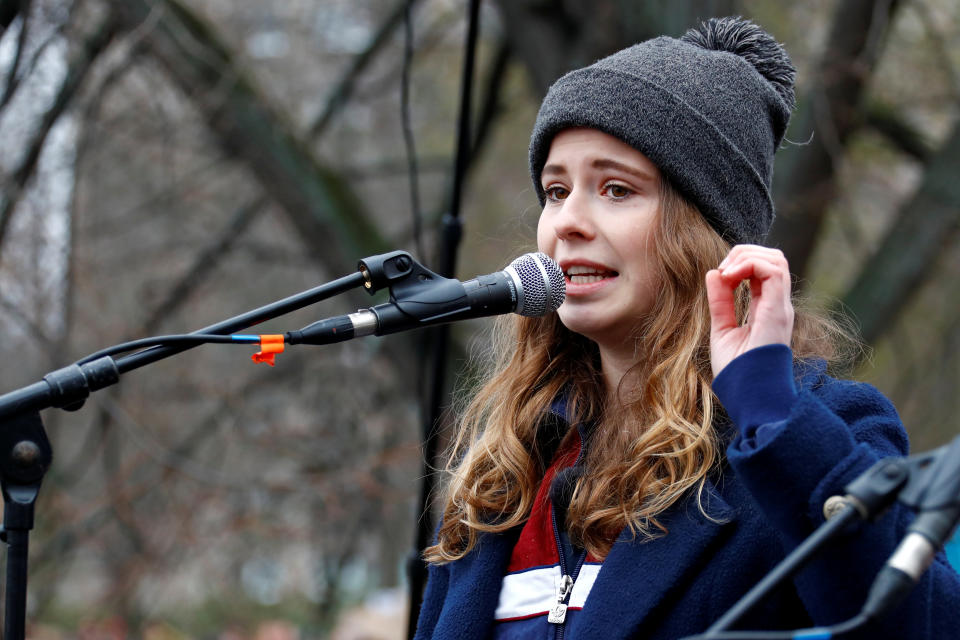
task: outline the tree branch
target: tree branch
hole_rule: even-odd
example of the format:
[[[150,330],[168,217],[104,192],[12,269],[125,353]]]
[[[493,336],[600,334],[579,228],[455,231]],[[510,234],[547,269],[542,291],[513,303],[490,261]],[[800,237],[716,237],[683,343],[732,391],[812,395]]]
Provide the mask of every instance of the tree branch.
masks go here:
[[[365,49],[353,59],[352,63],[344,73],[331,93],[324,108],[309,128],[309,136],[313,139],[319,138],[327,128],[335,115],[340,112],[347,103],[352,95],[357,81],[364,70],[388,41],[393,32],[403,21],[407,5],[413,5],[417,0],[400,0],[395,7],[381,25]]]
[[[178,309],[208,273],[214,269],[221,258],[231,251],[236,242],[266,205],[266,198],[260,197],[238,209],[224,230],[205,248],[197,256],[192,265],[169,291],[167,296],[148,316],[142,327],[142,333],[148,335],[154,333],[163,321]]]
[[[333,272],[342,272],[347,264],[352,268],[357,256],[384,252],[388,246],[358,199],[341,177],[315,159],[304,142],[295,135],[293,128],[269,103],[211,26],[177,0],[162,0],[159,4],[163,9],[155,28],[146,35],[145,44],[182,91],[197,103],[209,126],[226,152],[249,166],[267,194],[282,207],[320,262]],[[156,3],[148,0],[112,0],[115,11],[129,25],[140,24]]]
[[[778,213],[770,238],[771,245],[781,247],[789,260],[792,271],[801,277],[805,272],[829,204],[835,196],[836,165],[843,156],[846,144],[851,135],[862,122],[861,100],[866,83],[874,69],[890,18],[899,3],[894,0],[879,4],[873,0],[851,0],[838,3],[825,51],[819,65],[816,84],[802,102],[790,131],[799,132],[798,139],[806,139],[813,130],[816,134],[807,145],[780,155],[774,179],[774,189]]]
[[[223,232],[198,256],[193,265],[171,289],[166,299],[151,312],[143,326],[143,334],[153,333],[164,319],[176,311],[191,292],[216,265],[220,259],[232,250],[236,241],[267,204],[263,197],[240,208]],[[310,138],[316,138],[323,134],[332,120],[347,104],[352,94],[356,81],[375,56],[389,40],[390,36],[400,23],[408,0],[401,0],[380,27],[365,50],[355,57],[348,69],[344,72],[323,109],[309,129]]]
[[[512,50],[508,40],[503,39],[499,44],[486,80],[483,101],[480,107],[475,126],[471,150],[471,166],[475,165],[475,160],[482,152],[497,117],[501,112],[501,94],[504,80],[509,63],[512,58]]]
[[[878,249],[863,266],[857,279],[842,300],[842,307],[860,322],[862,338],[868,343],[873,343],[889,329],[916,291],[925,282],[937,263],[937,258],[954,239],[960,226],[960,182],[956,178],[956,167],[960,165],[960,126],[956,128],[937,154],[932,157],[919,190],[901,210],[895,222],[886,234]]]
[[[925,135],[903,118],[889,106],[877,103],[870,103],[866,108],[864,114],[864,124],[880,134],[898,150],[921,162],[927,161],[934,151]]]
[[[13,212],[29,179],[33,174],[47,138],[54,125],[66,109],[77,92],[97,57],[107,48],[115,33],[114,23],[108,18],[84,41],[80,50],[69,63],[67,71],[56,96],[44,115],[28,145],[27,150],[20,162],[6,181],[4,198],[0,202],[0,246],[1,246]]]
[[[21,3],[29,0],[0,0],[0,37],[4,34],[6,30],[21,11]]]
[[[30,0],[22,0],[20,29],[15,54],[8,74],[6,87],[3,94],[0,98],[0,107],[5,106],[14,92],[19,74],[20,63],[25,51],[27,43],[27,38],[30,31],[29,27],[31,23],[30,17]]]
[[[12,71],[8,77],[8,83],[3,96],[0,100],[0,108],[6,107],[24,78],[29,77],[34,71],[37,65],[50,45],[63,35],[63,27],[66,25],[60,25],[57,29],[53,30],[35,50],[26,69],[23,72],[16,74]],[[17,55],[21,55],[19,49]]]

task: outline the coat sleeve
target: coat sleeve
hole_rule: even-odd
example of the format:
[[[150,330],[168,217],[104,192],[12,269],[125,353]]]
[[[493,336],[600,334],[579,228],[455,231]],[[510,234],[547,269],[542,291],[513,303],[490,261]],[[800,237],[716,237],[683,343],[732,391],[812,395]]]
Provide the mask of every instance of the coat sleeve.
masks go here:
[[[792,353],[787,346],[773,345],[752,350],[730,363],[714,381],[714,390],[739,431],[727,450],[728,461],[772,527],[777,531],[786,550],[793,549],[824,522],[823,504],[831,495],[842,495],[844,487],[882,457],[907,455],[908,441],[902,424],[892,404],[870,384],[834,380],[825,374],[823,366],[808,366],[799,380],[795,379]],[[874,523],[867,523],[827,545],[794,580],[797,591],[815,624],[828,626],[858,614],[875,575],[904,535],[913,514],[898,504]],[[960,610],[960,579],[941,553],[908,598],[863,636],[873,638],[947,638],[956,632],[956,611]]]
[[[446,598],[449,581],[449,565],[438,565],[430,564],[428,570],[428,580],[419,614],[414,640],[428,640],[434,636],[434,631]]]

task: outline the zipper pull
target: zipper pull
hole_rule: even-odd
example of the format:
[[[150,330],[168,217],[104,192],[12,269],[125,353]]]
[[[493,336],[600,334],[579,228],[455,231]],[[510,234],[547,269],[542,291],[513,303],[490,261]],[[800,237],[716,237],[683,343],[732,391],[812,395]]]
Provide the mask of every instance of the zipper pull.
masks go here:
[[[557,597],[557,602],[550,610],[548,616],[548,623],[555,624],[564,624],[568,606],[565,601],[569,596],[572,590],[574,582],[570,575],[563,575],[558,586]]]

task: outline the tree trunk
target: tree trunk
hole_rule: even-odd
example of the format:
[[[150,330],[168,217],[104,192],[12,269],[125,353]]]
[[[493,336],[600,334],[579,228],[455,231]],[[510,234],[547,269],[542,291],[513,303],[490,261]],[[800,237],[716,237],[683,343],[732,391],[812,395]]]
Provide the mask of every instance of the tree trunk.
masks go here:
[[[820,62],[816,86],[800,101],[797,117],[787,133],[792,140],[806,140],[814,133],[808,144],[781,152],[774,180],[774,190],[778,213],[768,243],[783,250],[794,273],[803,278],[829,205],[835,197],[837,166],[843,156],[848,139],[861,122],[861,104],[864,87],[874,69],[888,24],[897,5],[896,1],[850,0],[838,4],[825,52]]]
[[[628,0],[496,0],[512,50],[525,65],[536,95],[544,95],[551,84],[568,70],[588,65],[600,58],[636,43],[660,35],[679,36],[702,19],[714,15],[729,15],[735,12],[732,0],[703,0],[681,3],[639,3]]]

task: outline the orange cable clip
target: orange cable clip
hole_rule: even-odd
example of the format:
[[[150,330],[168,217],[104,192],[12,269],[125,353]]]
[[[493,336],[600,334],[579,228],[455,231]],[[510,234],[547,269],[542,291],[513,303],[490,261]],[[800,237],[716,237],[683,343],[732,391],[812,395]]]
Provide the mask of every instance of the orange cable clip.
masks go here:
[[[271,366],[275,366],[275,354],[284,352],[284,335],[280,334],[273,335],[260,335],[260,340],[261,350],[251,356],[252,360],[256,363],[265,363]]]

